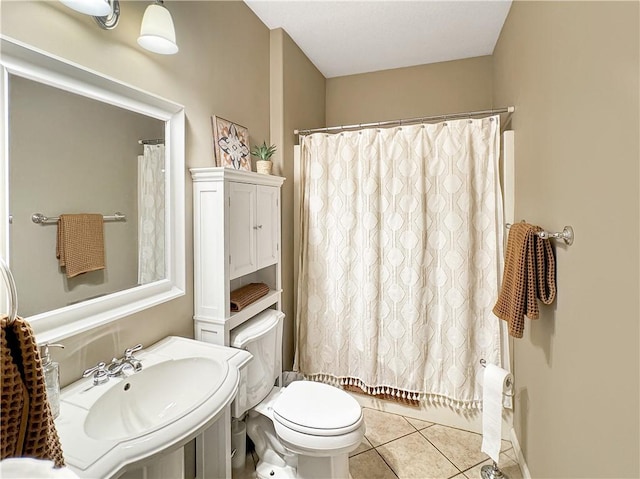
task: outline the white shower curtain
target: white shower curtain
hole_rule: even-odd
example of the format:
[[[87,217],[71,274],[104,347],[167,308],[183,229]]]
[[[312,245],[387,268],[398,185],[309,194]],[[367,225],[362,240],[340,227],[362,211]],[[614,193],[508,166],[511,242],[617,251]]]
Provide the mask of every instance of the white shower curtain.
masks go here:
[[[144,154],[138,157],[138,284],[146,284],[166,277],[165,270],[164,226],[165,222],[165,177],[164,173],[165,165],[164,145],[144,145]]]
[[[482,357],[490,363],[500,364],[500,323],[491,311],[497,295],[503,236],[502,202],[499,181],[499,116],[490,118],[356,131],[331,135],[322,133],[305,136],[302,142],[301,248],[298,293],[296,369],[313,379],[344,385],[355,385],[372,394],[389,394],[416,400],[426,400],[459,408],[478,408],[482,401]]]

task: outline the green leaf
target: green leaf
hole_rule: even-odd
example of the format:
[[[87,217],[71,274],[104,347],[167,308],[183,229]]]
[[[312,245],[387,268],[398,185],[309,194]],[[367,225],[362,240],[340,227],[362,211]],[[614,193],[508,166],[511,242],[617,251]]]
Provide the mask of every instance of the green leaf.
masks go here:
[[[265,141],[263,141],[263,144],[258,146],[254,146],[253,150],[250,151],[251,155],[256,157],[261,160],[268,161],[278,148],[274,145],[267,146]]]

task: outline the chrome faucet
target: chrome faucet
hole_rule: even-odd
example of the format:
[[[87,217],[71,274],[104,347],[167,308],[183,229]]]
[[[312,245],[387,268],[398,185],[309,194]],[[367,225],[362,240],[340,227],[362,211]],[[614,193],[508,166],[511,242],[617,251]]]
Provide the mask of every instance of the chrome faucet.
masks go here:
[[[142,344],[138,344],[132,348],[125,349],[124,356],[122,359],[113,358],[107,369],[108,376],[112,377],[122,375],[130,375],[140,371],[143,366],[141,361],[136,358],[133,354],[143,348]]]
[[[109,380],[109,375],[104,362],[100,362],[95,366],[84,371],[81,377],[87,377],[93,374],[93,385],[99,385],[104,383]]]
[[[137,344],[136,346],[126,349],[124,353],[124,357],[119,359],[113,358],[111,362],[108,366],[103,362],[91,368],[84,371],[82,377],[87,377],[93,374],[93,384],[98,385],[106,383],[110,377],[114,377],[122,375],[128,376],[136,373],[142,370],[142,362],[132,354],[144,348],[142,344]]]
[[[141,361],[134,357],[133,353],[138,351],[143,348],[143,344],[138,344],[132,348],[126,349],[124,353],[124,360],[132,365],[135,371],[135,372],[139,372],[143,367]]]

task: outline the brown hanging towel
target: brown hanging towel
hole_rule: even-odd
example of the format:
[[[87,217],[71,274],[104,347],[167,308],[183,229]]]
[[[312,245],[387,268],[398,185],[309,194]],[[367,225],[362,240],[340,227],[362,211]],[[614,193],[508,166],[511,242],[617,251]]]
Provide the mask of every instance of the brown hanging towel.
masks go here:
[[[531,319],[538,319],[539,313],[537,298],[545,304],[550,304],[554,301],[556,292],[555,273],[555,260],[550,240],[540,238],[537,233],[544,231],[540,227],[521,222],[511,226],[508,237],[504,271],[502,285],[497,302],[493,309],[494,315],[508,322],[510,335],[519,339],[523,336],[525,315]]]
[[[60,442],[47,398],[43,372],[38,347],[32,330],[28,322],[19,317],[10,325],[5,315],[0,321],[1,331],[1,359],[2,363],[1,400],[1,459],[12,457],[29,457],[54,461],[57,467],[65,466]]]
[[[72,278],[80,274],[105,268],[104,237],[104,220],[102,214],[64,214],[59,216],[56,252],[56,256],[59,260],[59,265],[66,268],[66,278]]]

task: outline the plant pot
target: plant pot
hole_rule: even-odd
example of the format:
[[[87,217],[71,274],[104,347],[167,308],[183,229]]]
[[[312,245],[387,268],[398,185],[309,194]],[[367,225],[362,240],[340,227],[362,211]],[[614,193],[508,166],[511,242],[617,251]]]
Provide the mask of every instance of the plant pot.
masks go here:
[[[258,160],[260,161],[256,161],[256,168],[258,173],[267,174],[271,174],[273,163],[271,160]]]

